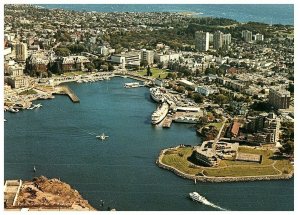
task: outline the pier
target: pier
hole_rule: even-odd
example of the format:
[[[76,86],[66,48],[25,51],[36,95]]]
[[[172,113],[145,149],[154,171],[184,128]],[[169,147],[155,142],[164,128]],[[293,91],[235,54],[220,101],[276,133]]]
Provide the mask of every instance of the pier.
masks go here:
[[[144,76],[140,76],[140,75],[133,72],[117,72],[113,74],[116,76],[122,77],[127,76],[129,78],[134,79],[140,81],[148,81],[152,82],[155,80],[151,77]]]
[[[67,86],[59,86],[55,88],[57,89],[56,94],[64,94],[68,95],[72,102],[75,103],[79,103],[80,101],[76,94]]]
[[[170,128],[172,123],[173,119],[170,115],[170,117],[168,116],[163,120],[162,125],[162,127],[165,128]]]

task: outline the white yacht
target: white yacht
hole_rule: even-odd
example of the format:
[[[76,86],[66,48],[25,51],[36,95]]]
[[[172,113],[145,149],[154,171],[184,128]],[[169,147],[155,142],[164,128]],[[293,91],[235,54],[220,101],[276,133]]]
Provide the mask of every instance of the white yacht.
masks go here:
[[[136,88],[140,86],[139,82],[133,82],[131,83],[125,83],[124,86],[126,88]]]
[[[161,122],[166,116],[168,112],[169,106],[167,103],[164,103],[158,107],[156,111],[152,114],[152,124],[157,124]]]
[[[95,137],[103,141],[104,140],[108,138],[110,136],[106,136],[103,132],[102,134]]]
[[[189,196],[193,201],[197,201],[205,204],[208,203],[208,200],[204,197],[200,195],[200,194],[196,192],[191,192],[193,193],[189,193]]]
[[[10,108],[9,111],[15,113],[19,112],[19,110],[18,109]]]
[[[42,107],[42,104],[38,104],[34,105],[34,108],[38,108]]]

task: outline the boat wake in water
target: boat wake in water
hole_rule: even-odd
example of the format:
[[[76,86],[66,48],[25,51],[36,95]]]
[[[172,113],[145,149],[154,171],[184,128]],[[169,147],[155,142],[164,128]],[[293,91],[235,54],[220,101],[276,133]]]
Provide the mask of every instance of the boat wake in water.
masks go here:
[[[189,195],[192,200],[196,201],[201,203],[212,207],[223,211],[227,211],[227,210],[217,205],[216,205],[209,201],[207,199],[196,192],[192,192],[194,193],[190,193]]]

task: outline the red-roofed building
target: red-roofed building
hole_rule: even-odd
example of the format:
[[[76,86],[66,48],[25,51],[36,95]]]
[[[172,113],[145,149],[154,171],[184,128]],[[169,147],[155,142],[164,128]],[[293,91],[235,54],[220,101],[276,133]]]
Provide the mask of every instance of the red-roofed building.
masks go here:
[[[227,69],[227,73],[231,74],[235,74],[238,73],[238,69],[234,67],[230,67],[232,68]]]
[[[236,120],[235,122],[233,122],[231,129],[231,136],[233,137],[237,137],[238,133],[239,133],[240,123],[239,124]]]

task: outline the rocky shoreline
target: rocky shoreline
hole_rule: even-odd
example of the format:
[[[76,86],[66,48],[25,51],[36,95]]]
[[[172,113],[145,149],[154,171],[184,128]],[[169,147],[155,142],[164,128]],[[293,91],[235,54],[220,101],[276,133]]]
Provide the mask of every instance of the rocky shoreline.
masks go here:
[[[10,194],[7,192],[13,188],[7,187],[5,207],[6,210],[13,209],[18,209],[27,208],[31,210],[66,210],[89,211],[95,211],[96,209],[91,206],[88,201],[81,196],[78,191],[71,187],[70,185],[55,178],[49,179],[43,176],[33,178],[31,181],[20,181],[19,185],[19,189],[14,193]],[[14,204],[8,204],[10,198],[14,197]]]
[[[160,152],[159,156],[156,161],[156,164],[161,168],[166,169],[185,179],[196,180],[200,182],[210,182],[214,183],[227,182],[234,182],[249,181],[253,181],[274,180],[285,180],[289,179],[293,177],[294,173],[293,170],[291,173],[287,174],[276,175],[256,176],[252,176],[232,177],[215,177],[201,176],[191,175],[184,173],[173,167],[162,163],[162,158],[165,152],[170,149],[175,149],[179,147],[174,147],[172,148],[164,149]]]

